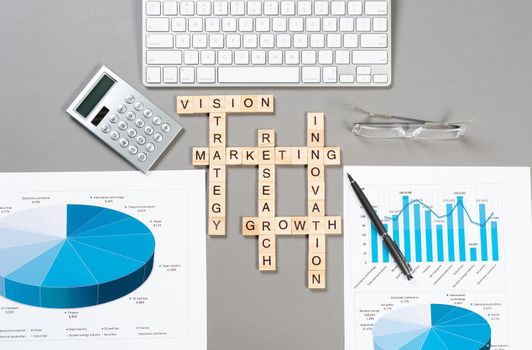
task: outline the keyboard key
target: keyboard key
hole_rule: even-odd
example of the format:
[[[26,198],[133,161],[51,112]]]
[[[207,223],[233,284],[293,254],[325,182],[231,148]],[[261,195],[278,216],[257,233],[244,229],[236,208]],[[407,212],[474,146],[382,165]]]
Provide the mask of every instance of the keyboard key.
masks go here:
[[[298,1],[297,4],[297,10],[298,15],[310,15],[312,14],[311,5],[311,1]]]
[[[276,35],[276,43],[278,48],[290,48],[291,46],[291,35],[289,34],[280,34]]]
[[[361,34],[360,37],[360,46],[364,48],[386,48],[388,44],[387,43],[387,34]]]
[[[207,35],[203,34],[196,34],[192,36],[192,46],[195,48],[206,48],[207,46]]]
[[[227,15],[228,13],[228,5],[227,1],[215,1],[213,4],[214,15]]]
[[[342,16],[346,14],[345,3],[344,1],[332,1],[331,4],[331,14],[334,15],[338,16]]]
[[[288,64],[299,64],[299,51],[291,50],[287,51],[285,51],[285,63]]]
[[[189,48],[190,46],[190,35],[186,34],[177,34],[175,35],[175,39],[176,43],[175,44],[176,48]]]
[[[387,51],[353,51],[353,64],[388,64],[388,55]]]
[[[146,15],[160,15],[161,13],[160,2],[156,1],[149,1],[147,2],[146,3]]]
[[[302,58],[301,60],[303,64],[310,64],[312,65],[316,64],[316,53],[315,51],[305,50],[306,51],[302,51]]]
[[[188,21],[188,27],[189,31],[194,32],[202,32],[203,30],[203,19],[201,18],[189,18]]]
[[[340,48],[341,46],[341,35],[339,34],[327,34],[327,47],[334,48]]]
[[[318,56],[318,62],[321,64],[332,64],[333,62],[333,52],[331,51],[325,50],[327,51],[319,51]]]
[[[387,2],[385,1],[366,1],[365,4],[365,14],[368,15],[386,15],[387,13]]]
[[[164,67],[163,70],[163,81],[166,83],[177,83],[178,80],[177,75],[177,67]]]
[[[214,35],[210,35],[209,40],[209,46],[212,48],[223,48],[224,46],[224,35],[222,34],[216,34]]]
[[[245,6],[243,1],[231,1],[230,3],[230,7],[231,15],[236,16],[245,14]]]
[[[306,18],[305,23],[305,25],[306,31],[311,32],[319,32],[321,27],[320,22],[321,22],[320,18]]]
[[[356,48],[358,45],[358,39],[357,34],[344,34],[344,47],[347,48]]]
[[[327,32],[333,32],[337,31],[337,19],[335,18],[324,18],[323,21],[323,30]]]
[[[349,1],[348,4],[348,14],[351,15],[361,15],[362,13],[362,1]]]
[[[222,31],[225,32],[235,32],[237,28],[237,23],[236,18],[235,18],[226,17],[222,18]]]
[[[245,50],[238,50],[234,52],[234,56],[235,58],[234,60],[236,65],[245,65],[249,64],[249,52]]]
[[[302,81],[305,83],[319,83],[320,81],[320,68],[318,67],[303,67],[302,70]]]
[[[218,18],[206,18],[205,23],[205,30],[208,32],[216,32],[220,31],[220,19]]]
[[[178,18],[172,18],[172,31],[177,32],[184,32],[186,29],[186,22],[185,18],[180,17]]]
[[[378,17],[380,18],[373,18],[373,30],[377,32],[383,31],[387,31],[388,27],[387,20],[387,18],[382,18]]]
[[[279,11],[278,6],[278,2],[276,1],[265,1],[264,4],[264,14],[266,15],[273,16],[278,15]]]
[[[278,32],[285,32],[287,29],[287,19],[282,17],[274,17],[272,21],[272,27],[273,31]]]
[[[181,51],[159,50],[154,51],[148,50],[146,53],[146,60],[148,64],[173,64],[177,65],[181,64]]]
[[[329,2],[327,1],[315,1],[314,4],[314,14],[317,15],[328,15],[329,13]]]
[[[377,74],[373,76],[373,79],[374,83],[388,83],[388,75],[384,74]]]
[[[194,72],[194,68],[192,67],[181,67],[179,76],[181,84],[182,83],[194,83],[195,79]]]
[[[163,4],[163,14],[167,16],[170,16],[177,15],[177,2],[175,1],[164,1]]]
[[[207,1],[198,1],[196,4],[196,13],[199,15],[211,15],[211,2]]]
[[[270,19],[268,18],[256,18],[256,20],[255,27],[257,32],[266,32],[270,31]]]
[[[295,48],[307,48],[308,46],[308,35],[306,34],[294,34],[293,39]]]
[[[356,74],[359,75],[370,75],[371,73],[371,67],[365,66],[360,66],[356,68]]]
[[[198,67],[197,70],[197,79],[198,83],[214,83],[215,81],[215,68],[213,67]]]
[[[253,16],[261,15],[262,13],[262,3],[259,1],[247,1],[247,14]]]
[[[353,32],[354,30],[354,19],[352,18],[340,18],[340,31]]]
[[[352,75],[340,75],[339,79],[341,83],[353,83],[354,81],[354,76]]]
[[[200,54],[200,58],[201,64],[210,65],[216,64],[215,63],[215,51],[209,50],[202,50]]]
[[[180,15],[191,16],[189,15],[194,15],[194,2],[190,1],[181,1],[179,2],[180,8]]]
[[[370,18],[366,18],[359,17],[356,21],[356,27],[357,31],[361,32],[364,31],[370,31],[370,25],[371,23]]]
[[[198,51],[197,51],[188,50],[184,51],[184,63],[186,64],[197,65],[199,62],[199,55]]]
[[[248,17],[244,18],[239,18],[238,21],[238,30],[242,32],[252,32],[253,30],[253,19]]]
[[[311,34],[310,37],[310,46],[313,48],[322,48],[325,46],[324,41],[324,34]]]
[[[371,76],[369,75],[357,75],[356,81],[358,82],[356,83],[370,83],[371,79]]]
[[[295,2],[293,1],[282,1],[281,4],[281,14],[286,16],[287,15],[295,15]]]
[[[338,50],[336,51],[335,52],[335,63],[341,65],[349,64],[350,62],[350,51]]]
[[[161,79],[161,71],[160,67],[147,67],[146,70],[146,81],[149,83],[160,83]]]
[[[259,39],[261,48],[273,48],[274,46],[274,35],[272,34],[261,34]]]
[[[335,67],[323,67],[323,82],[326,83],[336,83],[337,81],[337,68]]]
[[[264,51],[252,51],[252,64],[257,65],[266,64],[266,52]]]
[[[169,30],[169,19],[167,18],[147,18],[146,21],[146,31],[151,32],[168,32]]]
[[[299,67],[218,67],[218,81],[224,83],[255,83],[259,82],[264,83],[299,83]]]
[[[226,50],[222,50],[218,51],[218,63],[222,65],[227,65],[232,64],[232,51]]]
[[[239,34],[228,34],[226,37],[226,47],[229,48],[240,48],[241,46],[241,38]]]
[[[173,46],[173,36],[170,34],[146,34],[146,47],[149,48],[172,48]]]
[[[271,64],[275,65],[279,65],[283,63],[283,51],[277,50],[272,50],[268,52],[268,63]]]
[[[243,47],[246,48],[257,48],[258,44],[258,39],[256,34],[245,34],[243,37]]]
[[[290,18],[289,21],[289,30],[293,32],[302,32],[303,30],[303,19],[301,18]]]

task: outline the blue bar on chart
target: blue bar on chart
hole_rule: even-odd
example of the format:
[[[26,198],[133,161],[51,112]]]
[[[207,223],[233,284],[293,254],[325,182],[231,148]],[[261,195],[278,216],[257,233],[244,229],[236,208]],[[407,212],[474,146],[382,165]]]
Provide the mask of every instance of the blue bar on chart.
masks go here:
[[[388,263],[390,259],[389,258],[389,252],[385,245],[384,240],[380,240],[382,241],[383,260],[383,262]],[[388,224],[383,224],[383,225],[385,229],[387,233],[388,231]]]
[[[477,262],[477,251],[476,247],[470,247],[470,257],[471,261],[475,262],[476,260]]]
[[[497,222],[493,221],[491,223],[491,231],[492,251],[492,256],[494,261],[499,261],[499,250],[498,239]]]
[[[463,199],[462,195],[457,197],[457,202],[456,206],[458,219],[458,232],[459,254],[459,261],[466,261],[466,246],[465,239],[464,216],[464,210]]]
[[[480,233],[480,237],[481,257],[482,261],[487,261],[488,259],[487,235],[486,222],[486,211],[485,204],[481,203],[480,205],[479,203],[479,215]]]
[[[422,260],[422,250],[421,229],[420,210],[420,206],[418,202],[414,206],[414,221],[415,243],[415,250],[416,250],[415,254],[416,262],[421,262]]]
[[[399,222],[397,214],[392,217],[393,229],[393,239],[400,248],[400,241],[399,226]]]
[[[403,215],[404,243],[404,253],[405,257],[408,262],[411,262],[411,258],[410,227],[409,204],[409,198],[408,196],[404,196],[402,197],[403,205]]]
[[[372,263],[377,263],[378,261],[378,235],[376,227],[371,222],[371,259]]]
[[[453,217],[452,213],[453,209],[452,204],[447,204],[446,207],[447,219],[447,223],[448,245],[448,253],[450,263],[455,261],[454,239],[454,228]]]
[[[426,240],[426,254],[427,262],[432,262],[433,260],[433,254],[432,233],[432,225],[431,212],[432,211],[429,210],[425,211],[425,218]]]
[[[443,229],[442,225],[436,225],[437,233],[437,254],[438,262],[442,262],[444,261],[444,257],[443,238]]]

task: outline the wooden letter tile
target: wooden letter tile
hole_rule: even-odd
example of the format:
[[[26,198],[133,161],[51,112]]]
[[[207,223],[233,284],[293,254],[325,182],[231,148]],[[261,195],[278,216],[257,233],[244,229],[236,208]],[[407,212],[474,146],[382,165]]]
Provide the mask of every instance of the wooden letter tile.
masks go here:
[[[294,165],[303,165],[307,164],[307,156],[308,148],[306,147],[293,147],[292,149],[291,164]]]
[[[259,151],[258,153],[259,148],[255,147],[242,147],[241,150],[242,156],[241,154],[242,160],[242,165],[255,165],[259,164]]]
[[[275,217],[275,199],[259,199],[258,202],[258,206],[259,216],[262,217]]]
[[[325,271],[308,271],[308,288],[313,289],[326,289]]]
[[[240,113],[241,111],[241,105],[240,100],[241,102],[241,96],[237,95],[228,95],[224,97],[226,97],[225,104],[225,109],[226,113]]]
[[[308,260],[308,270],[311,271],[325,271],[326,269],[326,264],[325,253],[321,252],[316,252],[310,253],[309,251]]]
[[[311,164],[313,165],[308,165],[307,173],[309,182],[319,181],[323,181],[324,179],[324,174],[325,170],[324,165],[320,164]]]
[[[308,164],[324,164],[324,148],[322,147],[308,147]]]
[[[210,197],[209,200],[209,217],[214,218],[214,217],[218,217],[225,218],[226,214],[225,203],[225,197],[219,196],[221,197]]]
[[[209,217],[208,232],[209,235],[216,236],[225,236],[225,218],[217,217]]]
[[[258,219],[260,224],[259,229],[259,235],[262,235],[275,234],[275,218],[271,217],[265,218],[267,217],[262,217]]]
[[[318,234],[319,235],[323,235],[325,232],[325,221],[323,217],[309,217],[308,223],[309,227],[309,235],[314,235]]]
[[[275,253],[276,249],[276,242],[275,233],[271,234],[259,234],[258,243],[258,247],[259,253]]]
[[[324,114],[322,113],[307,113],[307,128],[309,129],[318,130],[322,130],[325,128],[324,119]]]
[[[324,218],[325,220],[324,225],[325,233],[328,234],[341,234],[342,232],[342,220],[341,216],[328,216]]]
[[[224,134],[226,133],[226,114],[224,113],[220,113],[216,112],[218,113],[210,113],[209,116],[209,132],[212,133],[216,132]]]
[[[275,182],[263,182],[259,181],[258,190],[258,198],[261,199],[275,199]]]
[[[308,216],[311,217],[321,217],[325,215],[325,204],[324,200],[308,200]]]
[[[308,240],[309,250],[308,248],[309,254],[314,253],[325,253],[326,251],[326,240],[325,235],[309,235]]]
[[[275,148],[273,147],[261,147],[258,149],[259,155],[259,164],[275,164]]]
[[[276,256],[275,252],[273,253],[266,253],[260,254],[259,252],[259,265],[258,267],[260,271],[275,271],[276,269]]]
[[[194,97],[192,96],[178,96],[176,100],[177,104],[177,113],[180,114],[193,114],[195,113],[194,108]]]
[[[310,200],[321,199],[325,199],[325,182],[323,181],[317,181],[315,182],[308,182],[308,194],[307,198]]]
[[[272,165],[259,165],[258,170],[258,178],[259,182],[275,182],[275,180],[276,168]]]
[[[193,148],[192,155],[192,162],[194,166],[205,166],[209,165],[209,159],[210,161],[209,152],[209,148]]]
[[[340,147],[325,147],[324,150],[324,163],[327,165],[340,165],[341,163],[341,158]]]
[[[289,147],[276,147],[275,150],[275,164],[280,165],[287,165],[291,164],[292,149]]]
[[[292,229],[292,218],[290,217],[276,217],[276,232],[274,232],[278,235],[291,235]]]
[[[258,101],[257,96],[251,95],[242,95],[241,98],[240,104],[241,112],[244,113],[250,113],[257,112]]]
[[[223,147],[211,147],[210,150],[210,163],[211,165],[216,164],[225,164],[226,149]]]
[[[307,132],[307,145],[310,147],[324,146],[324,134],[325,136],[324,130],[315,130],[309,129]]]
[[[217,111],[222,112],[226,111],[225,110],[225,106],[226,100],[225,96],[209,96],[209,104],[211,112]]]
[[[292,235],[308,235],[309,230],[308,217],[292,217]]]
[[[261,147],[271,147],[275,146],[275,130],[271,129],[266,129],[268,130],[258,130],[258,146]]]
[[[259,218],[255,217],[243,217],[242,220],[242,235],[245,236],[257,236],[259,232],[259,227],[260,223]]]
[[[218,147],[225,148],[226,146],[226,134],[221,132],[212,132],[210,133],[209,134],[209,144],[210,148]]]
[[[226,164],[229,165],[241,165],[242,163],[242,149],[239,147],[227,147],[226,150]]]
[[[260,95],[255,97],[257,97],[257,113],[273,113],[274,111],[274,96],[272,95]]]
[[[216,165],[212,165],[209,169],[209,182],[212,183],[221,183],[219,182],[225,183],[226,179],[226,166],[222,164],[214,164]]]

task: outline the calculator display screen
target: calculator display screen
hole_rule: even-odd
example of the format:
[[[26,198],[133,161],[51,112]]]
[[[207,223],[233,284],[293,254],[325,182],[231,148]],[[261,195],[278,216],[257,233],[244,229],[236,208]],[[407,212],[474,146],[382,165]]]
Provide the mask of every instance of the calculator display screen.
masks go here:
[[[93,110],[96,106],[115,83],[115,81],[107,75],[104,74],[102,77],[94,87],[87,95],[84,100],[80,103],[76,110],[79,114],[86,118]]]

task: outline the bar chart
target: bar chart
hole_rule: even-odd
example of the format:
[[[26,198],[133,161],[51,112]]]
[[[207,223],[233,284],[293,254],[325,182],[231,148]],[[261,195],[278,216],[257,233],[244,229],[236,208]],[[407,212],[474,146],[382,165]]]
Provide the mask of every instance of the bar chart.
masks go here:
[[[403,251],[407,261],[416,263],[469,262],[498,262],[501,256],[499,240],[501,235],[497,207],[497,188],[488,189],[484,186],[481,196],[476,196],[477,192],[470,188],[466,190],[453,188],[431,191],[427,189],[405,190],[391,188],[387,190],[368,188],[370,199],[389,234]],[[368,220],[366,226],[370,228],[369,237],[369,258],[372,263],[391,263],[390,256],[375,228]]]

